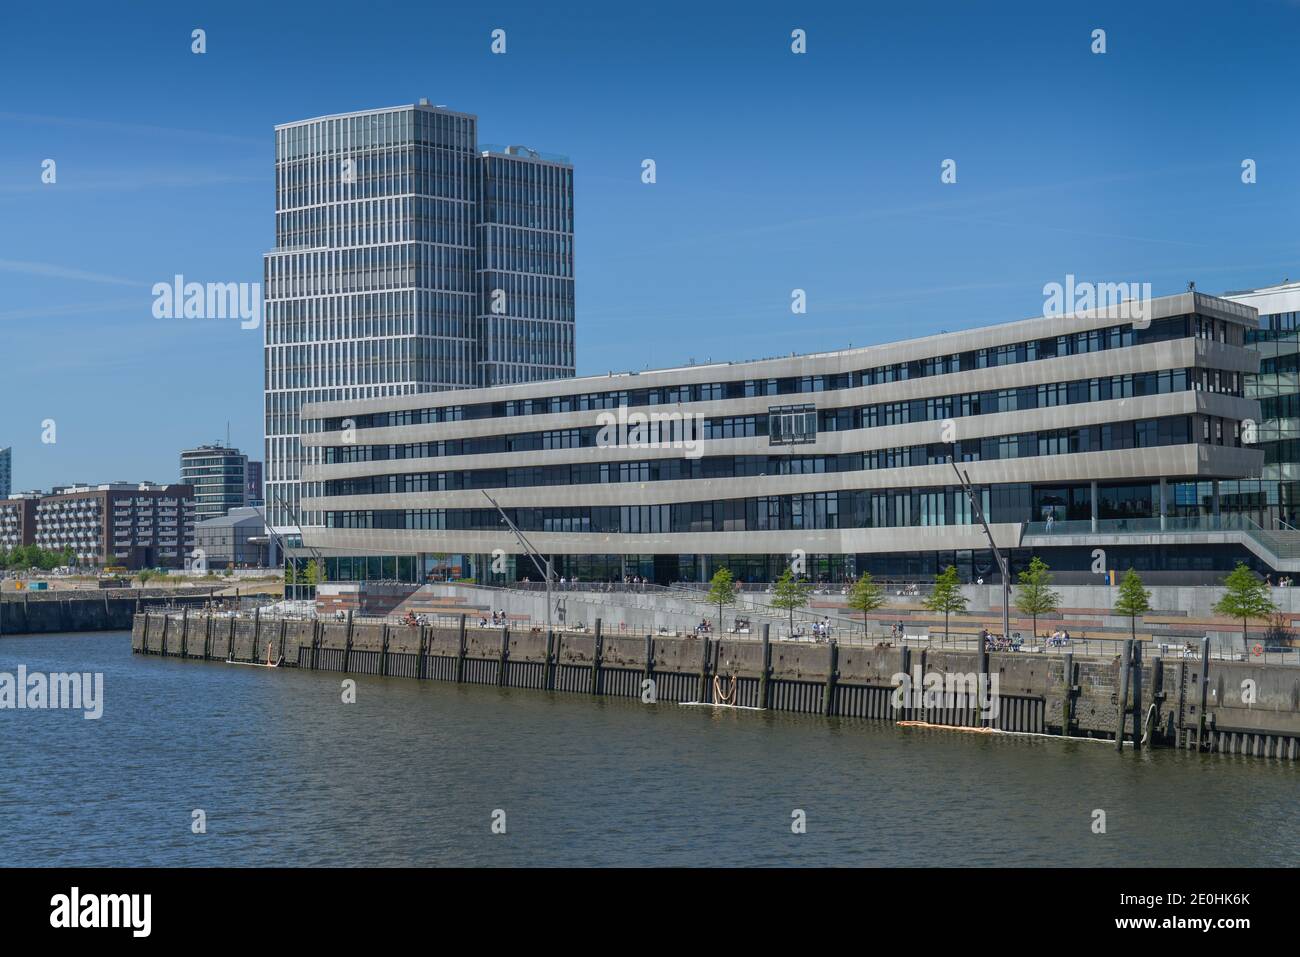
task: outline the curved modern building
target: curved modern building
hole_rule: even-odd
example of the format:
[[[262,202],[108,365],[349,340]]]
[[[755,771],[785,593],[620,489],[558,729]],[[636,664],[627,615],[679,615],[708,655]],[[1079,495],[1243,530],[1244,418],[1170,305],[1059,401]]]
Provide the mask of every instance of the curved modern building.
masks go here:
[[[1288,564],[1266,531],[1222,507],[1218,484],[1259,475],[1264,454],[1252,446],[1260,405],[1244,395],[1244,378],[1259,369],[1259,355],[1244,344],[1259,319],[1250,306],[1192,292],[1148,301],[1140,322],[1123,307],[1017,322],[838,352],[372,399],[309,403],[302,409],[303,444],[315,450],[303,476],[319,492],[305,506],[323,517],[322,527],[304,528],[304,542],[328,558],[330,581],[388,577],[420,581],[439,555],[461,555],[480,581],[538,575],[484,492],[500,505],[540,552],[554,556],[557,573],[590,581],[636,575],[659,582],[706,580],[724,564],[745,581],[773,580],[796,556],[812,579],[845,579],[866,570],[883,577],[929,577],[953,563],[966,579],[997,579],[987,541],[953,470],[954,460],[977,490],[993,535],[1016,569],[1037,552],[1059,573],[1087,576],[1108,565],[1192,582],[1220,576],[1238,560],[1276,570]]]

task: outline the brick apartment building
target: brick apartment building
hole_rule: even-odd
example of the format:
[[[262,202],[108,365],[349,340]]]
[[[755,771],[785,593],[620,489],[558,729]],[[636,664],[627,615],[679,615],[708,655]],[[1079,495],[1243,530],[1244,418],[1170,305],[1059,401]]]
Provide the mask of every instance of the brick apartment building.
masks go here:
[[[35,512],[41,497],[40,493],[17,493],[5,498],[0,498],[0,552],[7,552],[21,546],[29,545],[34,541],[36,526]]]
[[[192,485],[184,484],[159,485],[147,482],[56,487],[50,495],[0,502],[0,530],[10,524],[22,530],[23,539],[7,546],[34,544],[51,552],[72,548],[79,565],[121,565],[133,570],[150,567],[181,568],[194,546],[195,503]],[[15,517],[7,524],[3,516],[12,513]]]

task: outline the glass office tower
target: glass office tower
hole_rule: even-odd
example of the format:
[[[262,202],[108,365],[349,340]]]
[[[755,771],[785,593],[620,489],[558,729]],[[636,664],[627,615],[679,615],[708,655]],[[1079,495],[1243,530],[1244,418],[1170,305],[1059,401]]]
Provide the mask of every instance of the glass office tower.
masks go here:
[[[477,320],[481,350],[479,385],[485,386],[573,376],[574,323],[572,169],[562,157],[548,156],[523,147],[509,146],[498,151],[491,147],[481,157],[479,188],[480,221],[477,226],[478,288],[481,312]]]
[[[233,508],[243,508],[247,503],[247,481],[248,457],[237,449],[216,445],[202,445],[195,449],[183,450],[180,457],[180,482],[194,487],[195,519],[201,521],[226,516]]]
[[[515,146],[502,150],[477,145],[477,117],[420,102],[414,105],[316,118],[275,127],[276,207],[275,248],[265,256],[265,486],[268,524],[294,545],[298,524],[318,524],[319,516],[300,513],[302,469],[310,452],[300,444],[298,412],[304,402],[379,397],[574,375],[572,232],[573,214],[572,167],[567,160]]]

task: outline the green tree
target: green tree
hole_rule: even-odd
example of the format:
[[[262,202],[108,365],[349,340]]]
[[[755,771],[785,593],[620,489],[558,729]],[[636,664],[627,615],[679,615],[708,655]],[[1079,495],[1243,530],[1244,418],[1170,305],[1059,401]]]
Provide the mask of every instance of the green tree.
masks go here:
[[[923,600],[924,607],[933,612],[942,612],[945,617],[945,628],[944,633],[945,643],[948,637],[950,614],[954,612],[966,612],[969,599],[961,592],[961,583],[955,566],[950,565],[937,577],[933,592]]]
[[[286,562],[285,569],[285,583],[289,585],[295,585],[297,580],[296,563],[291,559]]]
[[[1150,594],[1143,586],[1142,579],[1134,569],[1130,568],[1125,574],[1119,586],[1119,596],[1114,608],[1116,614],[1130,618],[1131,628],[1131,637],[1135,638],[1136,618],[1150,610]]]
[[[788,610],[791,636],[794,630],[793,616],[796,609],[806,606],[809,601],[808,584],[802,580],[794,576],[791,569],[787,567],[775,584],[774,592],[770,602],[773,607]]]
[[[718,630],[721,635],[723,629],[723,606],[733,604],[736,599],[736,589],[733,577],[729,569],[724,567],[717,570],[711,580],[710,587],[706,597],[709,602],[718,606]]]
[[[1016,607],[1021,614],[1031,616],[1033,624],[1032,634],[1037,638],[1037,618],[1041,615],[1052,613],[1059,607],[1061,595],[1051,589],[1052,577],[1049,571],[1049,566],[1035,555],[1031,560],[1029,567],[1019,573],[1015,601]]]
[[[444,574],[441,576],[445,579],[450,577],[450,569],[445,568],[444,564],[449,557],[449,553],[436,552],[430,555],[434,559],[436,568]]]
[[[864,620],[864,637],[869,635],[867,617],[869,613],[883,607],[886,603],[886,597],[882,588],[873,581],[869,573],[864,572],[851,589],[847,603],[850,608],[862,613]]]
[[[1265,619],[1279,610],[1272,600],[1268,585],[1240,561],[1224,581],[1225,593],[1213,607],[1214,613],[1241,620],[1243,624],[1243,648],[1248,644],[1248,622],[1252,619]]]
[[[310,559],[304,569],[303,578],[304,583],[308,585],[316,585],[320,580],[320,568],[318,562],[314,559]]]

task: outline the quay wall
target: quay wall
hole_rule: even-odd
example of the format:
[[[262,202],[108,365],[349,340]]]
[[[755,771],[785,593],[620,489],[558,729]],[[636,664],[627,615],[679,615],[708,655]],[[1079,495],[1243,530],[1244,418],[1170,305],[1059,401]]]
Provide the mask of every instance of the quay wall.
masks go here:
[[[143,604],[163,601],[200,608],[210,600],[208,595],[178,595],[171,591],[134,589],[110,590],[99,591],[64,591],[7,593],[0,597],[0,636],[95,631],[130,630]]]
[[[138,654],[212,661],[272,662],[285,666],[360,675],[381,675],[669,702],[706,702],[834,717],[917,722],[1013,732],[1108,739],[1118,747],[1173,747],[1295,760],[1300,756],[1300,667],[1245,661],[1144,655],[1141,641],[1112,656],[1060,655],[782,641],[744,637],[605,634],[600,620],[589,634],[474,626],[466,615],[453,627],[195,614],[187,609],[179,613],[141,613],[133,619],[132,650]],[[983,716],[973,702],[894,693],[898,674],[985,677],[997,703]]]

